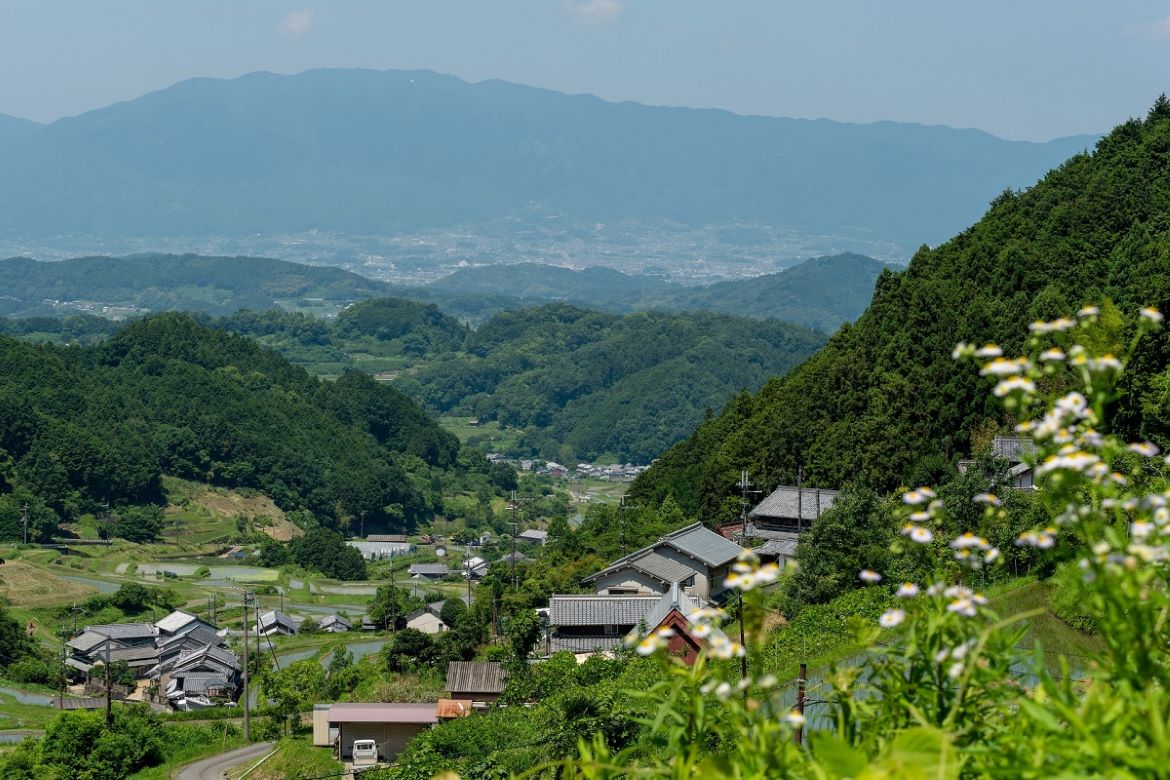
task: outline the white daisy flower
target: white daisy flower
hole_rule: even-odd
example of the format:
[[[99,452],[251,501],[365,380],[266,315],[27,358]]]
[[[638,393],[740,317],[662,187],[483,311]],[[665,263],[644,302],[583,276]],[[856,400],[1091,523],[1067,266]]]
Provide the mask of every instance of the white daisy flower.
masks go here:
[[[895,594],[900,598],[912,598],[918,596],[920,591],[919,588],[916,584],[907,582],[900,585]]]
[[[863,569],[859,574],[859,579],[866,583],[875,584],[882,580],[882,576],[877,572],[867,569]]]
[[[879,625],[884,628],[892,628],[901,624],[906,619],[906,612],[901,609],[893,608],[885,611],[879,618]]]

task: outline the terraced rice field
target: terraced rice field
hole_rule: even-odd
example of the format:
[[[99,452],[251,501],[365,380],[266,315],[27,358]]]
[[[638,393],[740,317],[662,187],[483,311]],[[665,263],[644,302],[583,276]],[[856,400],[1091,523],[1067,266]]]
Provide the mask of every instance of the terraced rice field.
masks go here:
[[[36,607],[49,606],[81,600],[95,594],[97,590],[89,585],[66,580],[42,569],[21,561],[9,561],[0,565],[0,599],[18,607]]]

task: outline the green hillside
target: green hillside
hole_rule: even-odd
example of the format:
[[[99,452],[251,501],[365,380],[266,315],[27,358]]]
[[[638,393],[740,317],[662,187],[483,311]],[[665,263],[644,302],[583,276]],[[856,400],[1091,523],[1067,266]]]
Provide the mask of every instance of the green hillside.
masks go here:
[[[996,341],[1010,351],[1020,347],[1029,322],[1077,311],[1080,304],[1112,301],[1128,312],[1143,304],[1166,308],[1170,301],[1170,104],[1162,97],[1144,120],[1127,121],[1102,140],[1092,154],[1080,154],[1024,192],[1003,192],[981,221],[935,249],[922,248],[903,272],[884,271],[878,280],[872,304],[855,324],[843,327],[818,354],[785,378],[772,380],[758,394],[740,397],[661,458],[633,487],[634,495],[653,501],[672,493],[688,512],[699,510],[710,520],[744,467],[763,488],[794,480],[801,464],[807,484],[835,488],[852,482],[886,491],[900,484],[927,484],[941,474],[959,453],[971,453],[973,437],[1011,422],[988,401],[980,377],[952,363],[949,354],[957,341]],[[1170,445],[1166,336],[1146,341],[1118,417],[1126,435]]]
[[[26,316],[60,314],[79,311],[76,306],[70,307],[51,303],[89,302],[116,307],[131,307],[153,311],[186,310],[222,315],[244,308],[265,309],[280,306],[331,311],[353,302],[389,293],[391,286],[338,268],[304,265],[266,258],[147,254],[124,257],[86,257],[54,262],[40,262],[26,258],[12,258],[0,261],[0,316]]]
[[[229,487],[260,489],[284,509],[306,509],[332,525],[363,511],[375,525],[401,527],[428,517],[438,498],[426,482],[456,465],[457,440],[439,428],[418,405],[393,388],[359,372],[347,372],[335,382],[322,382],[249,339],[205,327],[185,315],[167,314],[140,319],[97,347],[38,346],[0,336],[0,502],[25,499],[64,518],[100,507],[155,503],[160,497],[160,478],[167,474]]]
[[[635,275],[598,267],[577,270],[532,263],[464,268],[427,286],[403,293],[409,296],[431,296],[447,311],[461,311],[460,301],[477,295],[502,302],[500,309],[551,302],[562,302],[603,311],[622,312],[653,309],[706,310],[747,317],[779,319],[830,333],[842,323],[856,318],[870,302],[875,281],[886,264],[863,255],[845,253],[810,259],[777,273],[697,287],[686,287],[654,277]]]
[[[870,302],[876,280],[886,264],[863,255],[844,253],[837,255],[813,258],[778,273],[751,278],[717,283],[709,286],[676,291],[661,300],[660,305],[673,309],[690,310],[707,310],[747,317],[780,319],[831,333],[844,322],[854,320]]]
[[[649,461],[701,420],[707,409],[720,406],[739,389],[759,387],[766,377],[787,371],[824,342],[820,335],[787,323],[749,320],[714,314],[648,312],[620,315],[589,311],[561,304],[498,314],[468,337],[464,354],[451,355],[419,367],[416,373],[397,380],[401,388],[437,411],[478,417],[529,431],[520,446],[527,451],[557,460],[606,457],[627,461]]]

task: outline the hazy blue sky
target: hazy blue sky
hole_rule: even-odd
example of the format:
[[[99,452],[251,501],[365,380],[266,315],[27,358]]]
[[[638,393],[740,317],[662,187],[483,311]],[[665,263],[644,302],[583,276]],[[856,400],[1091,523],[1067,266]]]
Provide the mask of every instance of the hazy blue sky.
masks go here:
[[[314,67],[428,68],[473,80],[498,78],[560,90],[656,104],[721,107],[740,112],[861,122],[885,119],[982,128],[1006,137],[1033,139],[1104,130],[1128,116],[1143,113],[1159,92],[1170,91],[1170,2],[1087,0],[658,0],[183,0],[0,0],[0,112],[45,121],[137,96],[192,76],[233,76],[256,70],[290,73]]]

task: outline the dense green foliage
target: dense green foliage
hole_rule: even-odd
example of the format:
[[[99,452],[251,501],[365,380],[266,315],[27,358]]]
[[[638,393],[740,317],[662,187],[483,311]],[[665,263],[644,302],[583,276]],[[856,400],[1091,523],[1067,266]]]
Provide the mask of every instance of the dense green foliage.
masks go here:
[[[972,436],[989,425],[1007,429],[1010,419],[984,396],[979,378],[955,366],[949,355],[958,340],[990,341],[1017,348],[1028,323],[1109,299],[1128,311],[1142,305],[1170,305],[1170,155],[1170,115],[1157,107],[1146,120],[1130,120],[1101,140],[1094,153],[1078,155],[1026,192],[1003,192],[980,222],[935,249],[920,249],[905,272],[884,271],[878,280],[872,305],[854,324],[843,327],[818,354],[786,377],[768,383],[759,394],[739,397],[667,454],[633,486],[633,495],[652,502],[673,494],[686,510],[716,520],[743,467],[758,485],[793,484],[800,464],[808,484],[836,488],[852,481],[885,492],[903,483],[928,483],[945,472],[957,453],[973,453]],[[1162,334],[1150,338],[1138,356],[1116,426],[1127,433],[1170,445],[1170,415],[1166,415],[1168,342]]]
[[[229,737],[238,735],[237,727],[223,722],[206,727],[187,724],[167,725],[143,706],[118,706],[113,711],[113,725],[107,726],[101,711],[71,711],[59,713],[50,723],[42,740],[28,739],[15,750],[0,759],[0,776],[7,780],[39,780],[46,778],[77,780],[121,780],[142,769],[162,764],[172,756],[190,753],[194,749],[221,744]]]
[[[397,384],[438,411],[472,415],[529,430],[520,447],[549,459],[568,462],[607,455],[625,461],[647,462],[702,418],[704,411],[743,387],[758,387],[765,377],[789,370],[822,342],[818,334],[784,323],[752,321],[712,314],[639,313],[622,316],[588,311],[560,304],[499,314],[480,327],[467,341],[466,354],[432,362]]]
[[[160,497],[160,476],[165,473],[227,486],[258,488],[287,509],[306,508],[335,525],[364,512],[372,526],[403,527],[427,516],[441,501],[431,479],[456,466],[457,442],[402,393],[363,374],[350,371],[331,384],[316,379],[248,339],[204,327],[183,315],[169,314],[137,320],[97,347],[65,348],[0,339],[0,490],[67,516],[100,506],[151,503]],[[157,532],[147,511],[119,510],[116,524],[141,540]],[[0,502],[0,530],[14,536],[13,506]]]

